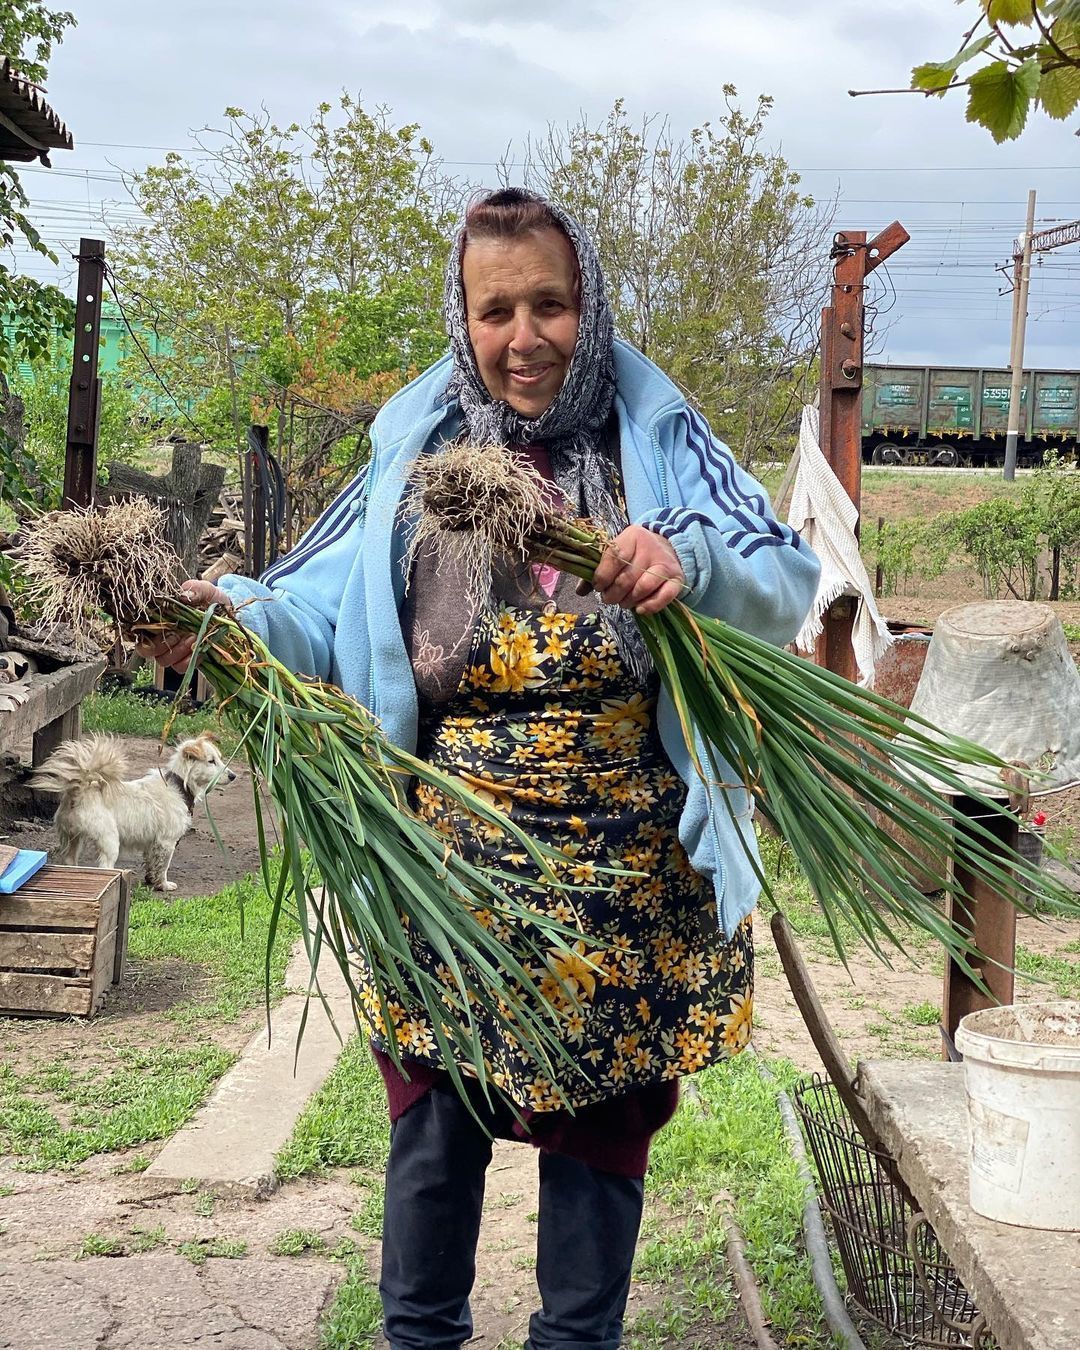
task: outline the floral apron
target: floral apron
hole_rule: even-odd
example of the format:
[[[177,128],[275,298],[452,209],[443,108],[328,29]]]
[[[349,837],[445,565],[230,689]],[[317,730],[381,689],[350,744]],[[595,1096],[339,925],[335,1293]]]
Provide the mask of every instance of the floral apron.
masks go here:
[[[645,692],[626,674],[600,612],[576,613],[550,599],[544,607],[498,603],[476,620],[457,690],[438,704],[424,699],[418,755],[469,784],[538,840],[565,854],[567,879],[586,886],[597,878],[597,869],[616,865],[645,875],[614,879],[614,889],[577,893],[573,901],[586,933],[571,956],[553,955],[541,988],[560,1014],[565,1041],[579,1069],[558,1085],[574,1108],[687,1074],[738,1052],[748,1043],[751,1025],[753,966],[752,926],[748,916],[729,939],[717,929],[713,890],[692,868],[676,833],[686,790],[664,753],[654,723],[657,680]],[[465,815],[437,791],[421,784],[414,790],[414,808],[464,855],[520,871],[528,862],[504,833]],[[560,1092],[497,1026],[480,1024],[489,1077],[518,1107],[531,1112],[553,1111],[565,1104]],[[393,1032],[402,1055],[438,1067],[440,1055],[424,1015],[394,1006]],[[366,1000],[376,1047],[385,1047],[388,1030],[372,1001]],[[552,891],[547,911],[564,921],[573,918],[568,904]],[[434,953],[415,941],[416,957],[437,975],[439,963]]]

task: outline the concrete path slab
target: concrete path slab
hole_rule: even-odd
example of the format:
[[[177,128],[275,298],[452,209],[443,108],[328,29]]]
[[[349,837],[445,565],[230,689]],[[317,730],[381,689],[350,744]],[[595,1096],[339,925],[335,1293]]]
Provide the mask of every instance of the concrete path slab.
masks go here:
[[[297,1116],[328,1076],[355,1024],[347,985],[330,953],[320,963],[320,987],[326,1003],[302,993],[290,994],[272,1010],[270,1040],[264,1025],[252,1038],[231,1070],[222,1078],[204,1106],[162,1149],[144,1175],[170,1181],[197,1180],[201,1186],[223,1193],[262,1197],[274,1189],[273,1159],[291,1135]],[[309,961],[300,944],[292,959],[286,977],[287,988],[307,990]],[[296,1046],[307,1005],[307,1019],[298,1051]]]
[[[199,1269],[178,1255],[152,1255],[123,1260],[100,1258],[76,1261],[0,1265],[0,1350],[182,1350],[186,1347],[221,1346],[233,1350],[313,1350],[318,1341],[318,1321],[333,1295],[340,1273],[332,1263],[289,1260],[210,1260]]]

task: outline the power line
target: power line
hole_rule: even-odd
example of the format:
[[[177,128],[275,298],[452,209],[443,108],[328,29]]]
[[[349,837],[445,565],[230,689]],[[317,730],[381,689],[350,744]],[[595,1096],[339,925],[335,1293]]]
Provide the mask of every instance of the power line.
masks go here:
[[[183,417],[195,431],[201,440],[207,439],[204,433],[173,393],[163,378],[128,318],[114,282],[114,274],[111,268],[106,264],[104,271],[107,284],[115,302],[126,330],[133,340],[156,381]]]

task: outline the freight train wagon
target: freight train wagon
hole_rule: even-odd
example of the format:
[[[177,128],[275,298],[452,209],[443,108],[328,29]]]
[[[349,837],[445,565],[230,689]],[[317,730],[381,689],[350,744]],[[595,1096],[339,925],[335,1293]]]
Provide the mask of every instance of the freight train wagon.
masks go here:
[[[870,365],[864,371],[862,418],[863,462],[878,464],[924,463],[941,467],[1003,465],[1009,406],[1011,377],[1008,370]],[[1080,371],[1025,371],[1023,375],[1021,417],[1017,461],[1021,466],[1041,463],[1045,449],[1052,447],[1075,459],[1080,428]]]

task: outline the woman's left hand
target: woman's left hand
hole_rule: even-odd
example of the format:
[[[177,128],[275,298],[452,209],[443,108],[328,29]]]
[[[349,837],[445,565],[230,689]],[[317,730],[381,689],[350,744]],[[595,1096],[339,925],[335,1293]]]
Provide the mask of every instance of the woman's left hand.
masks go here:
[[[605,602],[629,608],[642,615],[656,614],[681,596],[685,588],[685,577],[673,547],[666,539],[641,525],[630,525],[611,542],[596,570],[593,587]]]

